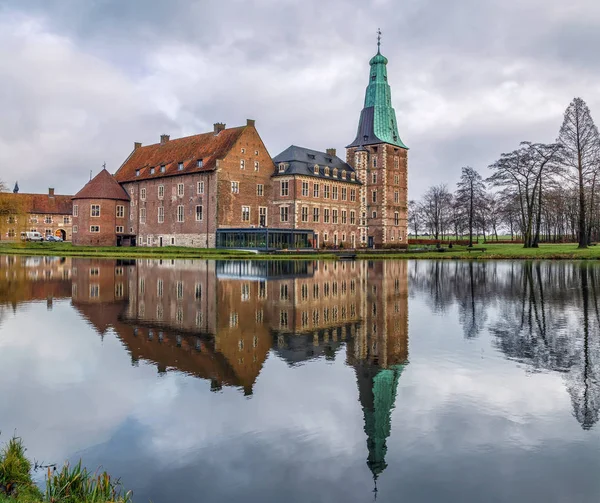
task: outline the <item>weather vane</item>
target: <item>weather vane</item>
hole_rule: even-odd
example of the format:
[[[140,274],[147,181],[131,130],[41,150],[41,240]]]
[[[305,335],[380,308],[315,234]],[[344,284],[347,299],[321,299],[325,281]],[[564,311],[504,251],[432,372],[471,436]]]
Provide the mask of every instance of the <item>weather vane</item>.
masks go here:
[[[378,34],[377,39],[378,53],[380,50],[380,45],[381,35],[382,33],[380,29],[378,27],[377,34]]]
[[[104,162],[102,166],[104,170],[105,168],[106,170],[106,162]]]

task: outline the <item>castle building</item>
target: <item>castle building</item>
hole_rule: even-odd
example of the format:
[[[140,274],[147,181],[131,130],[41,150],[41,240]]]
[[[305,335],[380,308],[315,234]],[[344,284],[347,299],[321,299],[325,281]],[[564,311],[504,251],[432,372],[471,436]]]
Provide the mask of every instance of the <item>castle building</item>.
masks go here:
[[[322,152],[292,145],[272,159],[251,119],[244,126],[227,129],[223,123],[216,123],[212,132],[176,139],[161,134],[159,143],[146,146],[134,142],[134,149],[109,182],[110,175],[104,171],[86,185],[73,199],[74,244],[100,245],[177,246],[270,249],[276,248],[363,247],[382,247],[405,243],[407,235],[407,149],[399,135],[387,77],[387,58],[380,54],[378,41],[378,52],[370,61],[370,78],[356,138],[347,148],[345,163],[332,148]]]

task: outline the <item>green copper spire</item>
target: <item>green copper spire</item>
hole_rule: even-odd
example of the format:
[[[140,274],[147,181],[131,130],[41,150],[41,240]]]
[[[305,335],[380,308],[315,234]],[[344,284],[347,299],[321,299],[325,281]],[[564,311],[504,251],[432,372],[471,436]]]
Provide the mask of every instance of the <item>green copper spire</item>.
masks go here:
[[[403,148],[408,149],[400,138],[397,127],[396,114],[391,102],[391,90],[387,78],[387,58],[380,53],[380,44],[381,32],[378,31],[378,52],[370,61],[370,78],[365,95],[364,107],[361,113],[358,129],[357,137],[349,147],[383,143],[388,143]]]

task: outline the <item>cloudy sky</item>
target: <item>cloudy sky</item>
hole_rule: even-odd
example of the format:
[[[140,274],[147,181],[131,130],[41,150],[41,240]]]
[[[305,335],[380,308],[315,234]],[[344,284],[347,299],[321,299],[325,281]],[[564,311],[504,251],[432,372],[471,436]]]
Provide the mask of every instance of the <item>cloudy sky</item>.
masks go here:
[[[130,152],[134,142],[155,143],[163,132],[174,137],[208,131],[217,120],[234,127],[253,117],[272,156],[292,144],[321,149],[336,147],[339,153],[354,138],[368,78],[368,61],[376,49],[376,29],[383,30],[382,52],[389,58],[388,71],[401,137],[411,149],[409,159],[410,197],[418,197],[429,185],[443,181],[453,186],[464,164],[485,172],[501,152],[514,149],[520,140],[553,141],[561,124],[563,111],[574,96],[584,97],[600,121],[600,66],[596,54],[600,41],[600,3],[594,0],[452,0],[327,0],[254,0],[0,0],[0,178],[11,187],[17,179],[22,192],[44,191],[51,185],[60,193],[75,193],[104,162],[113,173]]]

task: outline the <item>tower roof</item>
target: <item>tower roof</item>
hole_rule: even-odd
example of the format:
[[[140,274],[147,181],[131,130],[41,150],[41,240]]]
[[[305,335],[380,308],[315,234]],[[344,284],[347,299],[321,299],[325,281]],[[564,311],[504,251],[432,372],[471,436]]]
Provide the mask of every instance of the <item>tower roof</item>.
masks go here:
[[[109,172],[104,168],[77,193],[72,199],[103,199],[122,200],[129,201],[130,199],[128,194]]]
[[[388,59],[380,53],[378,36],[378,52],[370,61],[370,78],[365,94],[364,108],[361,113],[356,139],[347,147],[354,147],[382,143],[387,143],[405,149],[409,148],[402,142],[398,131],[395,111],[391,102],[391,90],[387,78],[387,67]]]

